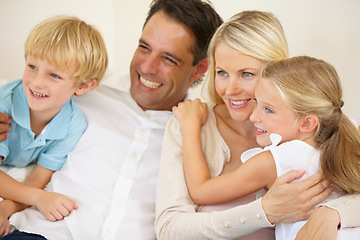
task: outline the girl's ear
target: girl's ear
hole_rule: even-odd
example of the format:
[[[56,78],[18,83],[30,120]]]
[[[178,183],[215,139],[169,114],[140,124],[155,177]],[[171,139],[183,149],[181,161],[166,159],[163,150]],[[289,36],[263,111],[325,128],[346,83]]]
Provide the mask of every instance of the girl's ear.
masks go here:
[[[300,128],[300,131],[304,133],[306,132],[310,132],[314,130],[315,130],[319,123],[319,120],[317,116],[312,115],[308,115],[303,118],[302,124]]]
[[[85,83],[81,84],[75,92],[75,95],[79,96],[83,95],[95,87],[96,87],[97,83],[97,80],[95,79],[91,80],[90,80]]]

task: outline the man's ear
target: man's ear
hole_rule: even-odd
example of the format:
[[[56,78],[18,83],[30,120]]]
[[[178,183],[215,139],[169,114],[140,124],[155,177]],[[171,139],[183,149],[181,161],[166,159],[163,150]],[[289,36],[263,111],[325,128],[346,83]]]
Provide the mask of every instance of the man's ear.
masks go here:
[[[302,123],[300,129],[300,131],[304,133],[309,132],[310,132],[316,129],[319,123],[319,120],[317,116],[312,115],[308,115],[303,118]]]
[[[79,96],[83,95],[95,87],[96,87],[97,83],[97,80],[95,79],[91,80],[90,80],[85,83],[81,84],[75,92],[75,95]]]
[[[196,65],[193,74],[192,72],[191,80],[191,84],[197,80],[202,76],[205,74],[208,69],[209,64],[209,60],[208,58],[204,58]]]

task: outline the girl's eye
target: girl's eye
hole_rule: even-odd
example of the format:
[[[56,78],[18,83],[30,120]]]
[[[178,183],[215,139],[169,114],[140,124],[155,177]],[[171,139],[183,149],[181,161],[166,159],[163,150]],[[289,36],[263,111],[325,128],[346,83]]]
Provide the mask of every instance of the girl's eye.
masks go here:
[[[265,108],[265,111],[268,113],[273,113],[273,111],[269,108]]]

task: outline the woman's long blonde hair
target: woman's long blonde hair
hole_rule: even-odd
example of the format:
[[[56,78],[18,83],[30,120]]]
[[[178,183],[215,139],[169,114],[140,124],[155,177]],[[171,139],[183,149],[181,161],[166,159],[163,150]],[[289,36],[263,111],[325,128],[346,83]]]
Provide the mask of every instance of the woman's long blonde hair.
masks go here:
[[[360,192],[360,136],[355,126],[342,111],[342,107],[344,103],[342,99],[342,89],[340,81],[336,71],[333,66],[324,61],[314,58],[305,56],[301,56],[276,62],[269,63],[262,71],[262,81],[270,81],[279,91],[286,105],[298,114],[299,118],[308,115],[315,115],[320,120],[316,130],[314,138],[318,148],[321,150],[320,164],[325,177],[331,181],[337,191],[349,193]]]
[[[255,58],[262,61],[269,62],[278,61],[288,57],[288,48],[287,43],[283,29],[279,21],[272,13],[260,11],[244,11],[235,15],[221,25],[215,33],[210,43],[209,48],[208,55],[210,59],[210,63],[206,81],[208,91],[209,99],[218,104],[223,102],[222,100],[215,90],[215,65],[216,67],[215,52],[216,48],[219,44],[224,43],[229,47],[241,53]]]

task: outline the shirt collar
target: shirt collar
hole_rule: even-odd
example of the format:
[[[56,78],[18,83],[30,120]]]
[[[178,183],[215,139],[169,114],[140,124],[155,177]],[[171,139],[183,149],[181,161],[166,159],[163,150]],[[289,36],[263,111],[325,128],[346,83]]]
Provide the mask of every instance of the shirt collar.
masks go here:
[[[49,139],[61,139],[65,137],[68,131],[73,110],[73,104],[72,99],[66,103],[59,112],[49,123],[41,133],[44,134],[44,138]],[[13,119],[17,124],[26,129],[31,130],[30,121],[29,116],[30,116],[29,112],[29,108],[25,94],[21,83],[14,88],[12,96],[13,100],[12,115]]]

